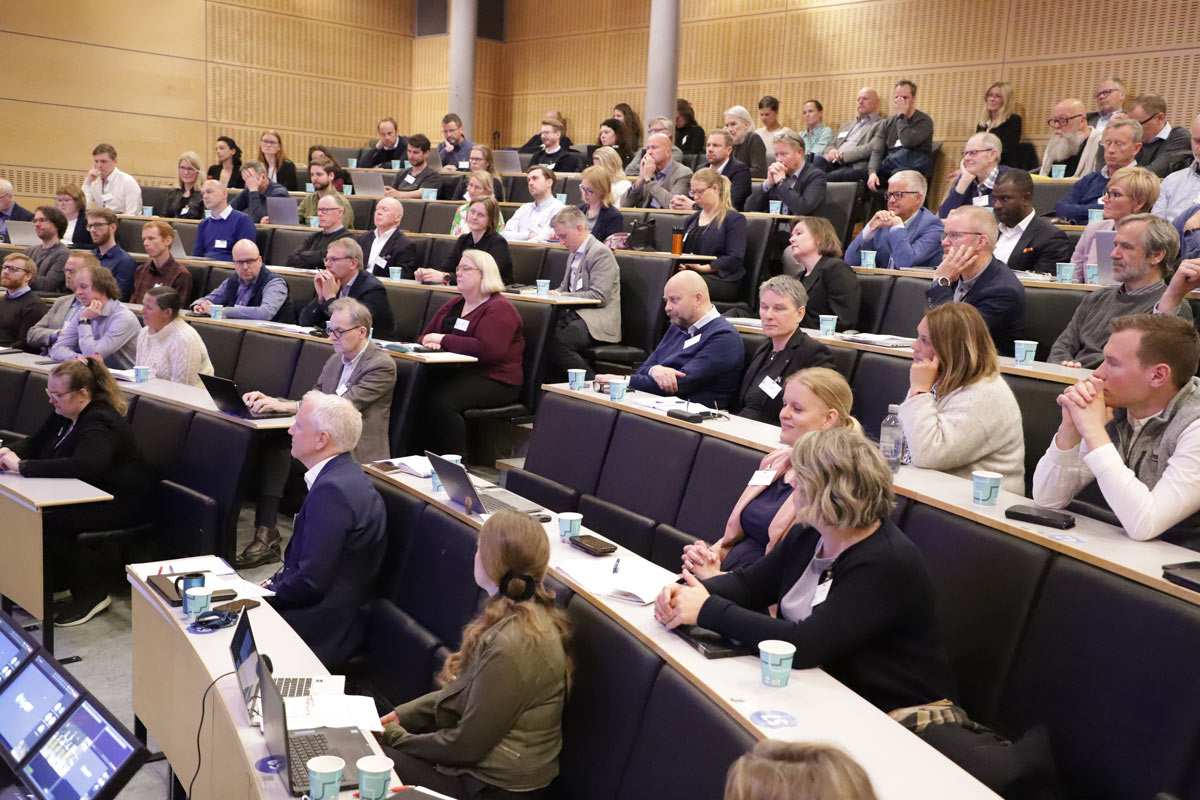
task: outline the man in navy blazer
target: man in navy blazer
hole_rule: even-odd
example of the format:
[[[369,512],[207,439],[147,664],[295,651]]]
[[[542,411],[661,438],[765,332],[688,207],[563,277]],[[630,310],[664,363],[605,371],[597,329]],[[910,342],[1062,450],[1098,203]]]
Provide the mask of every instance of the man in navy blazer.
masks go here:
[[[781,214],[798,215],[814,215],[826,200],[827,181],[825,173],[807,163],[804,140],[798,134],[786,132],[778,134],[773,146],[775,161],[768,166],[767,175],[762,185],[750,195],[745,207],[748,212],[769,212],[771,200],[781,201]]]
[[[1064,231],[1035,213],[1032,203],[1033,181],[1027,170],[1011,169],[1000,176],[995,182],[992,193],[993,208],[999,227],[999,236],[994,253],[996,259],[1007,264],[1011,269],[1056,274],[1056,263],[1069,261],[1072,254],[1072,248]]]
[[[711,407],[728,409],[738,390],[744,357],[744,348],[739,334],[732,324],[718,313],[710,301],[707,284],[697,272],[683,271],[669,279],[664,288],[665,311],[672,324],[655,350],[636,372],[629,377],[629,388],[658,395],[675,396]],[[607,381],[624,376],[600,375],[598,380]]]
[[[731,185],[730,192],[731,203],[736,210],[743,211],[752,190],[751,170],[749,166],[733,158],[733,137],[728,131],[721,129],[709,132],[706,147],[707,163],[700,168],[710,167],[729,179]],[[693,210],[697,208],[690,198],[672,198],[672,208]],[[675,206],[678,199],[686,201],[679,206]]]
[[[936,266],[941,262],[943,221],[923,207],[927,190],[927,181],[921,173],[910,169],[893,174],[888,181],[887,209],[876,212],[846,251],[845,260],[850,266],[862,266],[862,250],[876,251],[875,267],[888,269],[903,269],[915,266]]]
[[[1054,215],[1075,224],[1087,224],[1089,209],[1102,209],[1102,200],[1111,176],[1120,169],[1135,164],[1136,156],[1142,146],[1141,140],[1143,135],[1141,124],[1136,120],[1128,118],[1119,118],[1111,121],[1102,133],[1104,167],[1078,179],[1067,194],[1055,204]]]
[[[363,268],[377,276],[386,277],[390,275],[389,268],[401,267],[403,278],[412,279],[417,266],[415,246],[399,227],[404,214],[404,207],[399,199],[389,197],[378,201],[373,214],[374,228],[361,235],[357,240],[364,255]]]
[[[383,501],[350,453],[361,435],[362,418],[350,401],[337,395],[311,391],[305,395],[291,430],[291,454],[307,468],[304,478],[310,490],[295,521],[293,534],[285,553],[283,567],[265,585],[275,593],[270,602],[328,668],[334,671],[346,663],[361,644],[365,630],[365,605],[372,595],[385,543],[387,517]]]
[[[368,270],[362,269],[364,251],[353,238],[343,238],[330,243],[325,256],[325,268],[314,275],[315,296],[300,312],[299,325],[323,327],[329,319],[329,305],[338,297],[350,297],[357,300],[370,310],[374,324],[373,336],[380,339],[390,339],[394,326],[394,319],[384,286],[377,277]]]
[[[930,307],[953,301],[974,305],[983,318],[1001,355],[1013,355],[1014,340],[1022,335],[1026,301],[1025,289],[1010,269],[992,256],[999,229],[990,209],[973,206],[963,206],[951,212],[946,220],[943,241],[944,255],[926,295]]]

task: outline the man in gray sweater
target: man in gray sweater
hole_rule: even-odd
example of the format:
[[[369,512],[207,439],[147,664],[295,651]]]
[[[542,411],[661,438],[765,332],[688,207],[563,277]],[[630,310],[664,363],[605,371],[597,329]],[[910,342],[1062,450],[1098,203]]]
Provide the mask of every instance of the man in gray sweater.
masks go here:
[[[1145,213],[1131,215],[1118,222],[1112,257],[1113,273],[1120,285],[1089,293],[1077,308],[1070,322],[1054,343],[1048,361],[1072,367],[1095,368],[1104,360],[1103,349],[1109,338],[1109,323],[1116,317],[1132,314],[1151,313],[1172,314],[1190,320],[1193,314],[1185,297],[1193,284],[1189,280],[1192,270],[1177,270],[1179,259],[1179,237],[1173,226],[1161,218]]]

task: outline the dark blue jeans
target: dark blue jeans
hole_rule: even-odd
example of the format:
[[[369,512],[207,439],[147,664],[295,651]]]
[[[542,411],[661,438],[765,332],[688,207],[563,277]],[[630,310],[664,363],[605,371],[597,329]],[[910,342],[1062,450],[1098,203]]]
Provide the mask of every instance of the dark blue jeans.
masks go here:
[[[901,148],[888,154],[884,159],[878,171],[881,190],[885,190],[888,179],[895,173],[906,170],[916,170],[925,176],[927,180],[931,178],[932,162],[929,154],[912,151],[906,148]]]
[[[813,160],[813,166],[826,174],[828,182],[865,182],[868,176],[868,170],[864,167],[852,167],[839,163],[829,163],[823,156],[819,156]]]

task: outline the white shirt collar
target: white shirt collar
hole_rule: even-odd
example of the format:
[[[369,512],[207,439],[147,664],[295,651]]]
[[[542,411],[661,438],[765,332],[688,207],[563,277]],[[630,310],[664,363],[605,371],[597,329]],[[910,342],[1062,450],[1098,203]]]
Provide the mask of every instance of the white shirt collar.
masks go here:
[[[1029,215],[1028,215],[1015,226],[1011,228],[999,222],[998,225],[1000,232],[1006,234],[1015,231],[1024,232],[1036,214],[1036,211],[1031,211]]]
[[[6,290],[6,296],[9,299],[16,299],[32,290],[28,284],[16,290]]]
[[[714,305],[704,315],[689,327],[687,331],[689,335],[694,335],[700,331],[703,327],[720,316],[720,314]]]
[[[400,227],[398,225],[383,233],[378,227],[374,229],[375,240],[379,242],[385,242],[389,240],[391,235]]]
[[[363,355],[371,345],[370,338],[364,340],[363,346],[359,349],[361,350],[347,363],[343,355],[342,360],[343,367],[348,367],[354,365]]]
[[[1160,131],[1153,139],[1157,139],[1166,140],[1171,132],[1172,128],[1170,124],[1165,122],[1162,129]]]
[[[724,174],[723,173],[724,168],[729,164],[730,158],[728,158],[719,165],[709,165],[714,169],[720,174]]]
[[[227,204],[221,213],[215,216],[221,219],[227,219],[231,214],[233,210],[231,206]]]
[[[328,462],[335,458],[337,454],[322,460],[304,473],[304,479],[309,490],[311,491],[313,485],[321,472]]]

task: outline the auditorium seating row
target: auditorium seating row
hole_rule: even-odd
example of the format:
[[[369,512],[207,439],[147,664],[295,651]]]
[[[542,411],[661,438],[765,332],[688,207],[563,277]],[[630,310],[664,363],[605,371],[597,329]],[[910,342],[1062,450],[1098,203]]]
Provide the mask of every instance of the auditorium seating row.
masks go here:
[[[563,721],[564,746],[560,759],[560,774],[552,787],[552,797],[574,800],[657,800],[666,796],[720,800],[728,765],[753,745],[756,738],[672,667],[596,607],[552,578],[548,579],[572,624],[571,652],[575,669]],[[352,687],[373,694],[383,710],[434,689],[433,677],[450,651],[459,647],[462,628],[471,619],[484,597],[472,578],[477,529],[402,489],[375,479],[388,513],[388,544],[376,598],[371,605],[367,648],[347,671]]]
[[[236,537],[236,523],[243,496],[243,476],[252,453],[252,429],[211,414],[204,414],[161,400],[126,393],[129,408],[126,416],[153,475],[159,480],[153,496],[150,526],[144,533],[171,530],[172,541],[150,540],[150,545],[168,557],[215,553],[232,554]],[[0,434],[7,443],[34,434],[52,411],[46,399],[47,375],[0,365]]]
[[[922,551],[935,582],[941,628],[956,674],[960,701],[975,720],[1014,736],[1040,724],[1048,729],[1060,773],[1073,797],[1108,798],[1152,797],[1158,791],[1173,791],[1181,797],[1200,797],[1200,693],[1192,674],[1200,649],[1200,608],[1054,551],[932,507],[902,500],[893,517]],[[728,515],[763,454],[716,437],[562,395],[548,394],[542,403],[523,469],[507,472],[506,487],[558,511],[578,510],[587,526],[670,569],[679,569],[682,546],[699,538],[713,543],[721,536]],[[878,359],[901,361],[866,353],[858,371]],[[864,397],[866,387],[856,385],[856,399]]]

